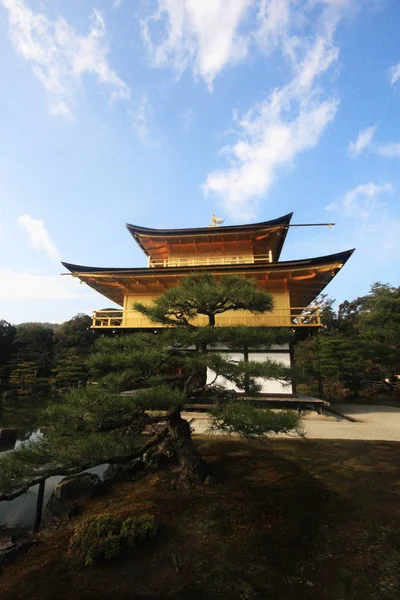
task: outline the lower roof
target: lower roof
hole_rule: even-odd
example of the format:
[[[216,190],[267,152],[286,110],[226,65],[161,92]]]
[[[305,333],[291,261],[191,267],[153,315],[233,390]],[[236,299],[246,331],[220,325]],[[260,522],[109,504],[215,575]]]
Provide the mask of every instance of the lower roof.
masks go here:
[[[62,263],[72,274],[107,298],[123,307],[124,296],[128,294],[144,294],[148,290],[155,294],[161,293],[167,288],[178,284],[182,278],[194,272],[211,272],[216,275],[233,274],[255,279],[265,291],[276,291],[287,290],[290,294],[291,307],[306,307],[316,298],[346,262],[354,251],[352,250],[326,256],[290,261],[284,261],[277,263],[261,263],[249,264],[184,267],[140,268],[106,268],[85,266],[67,263]]]

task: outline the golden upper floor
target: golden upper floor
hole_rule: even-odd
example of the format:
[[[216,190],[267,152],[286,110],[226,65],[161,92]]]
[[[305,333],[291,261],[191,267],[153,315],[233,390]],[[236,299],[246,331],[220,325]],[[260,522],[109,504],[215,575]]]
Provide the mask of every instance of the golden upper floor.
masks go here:
[[[278,219],[249,225],[242,225],[169,230],[153,229],[128,224],[127,229],[143,251],[148,257],[148,264],[149,268],[171,267],[247,264],[265,262],[271,263],[278,261],[285,240],[292,215],[292,213]]]

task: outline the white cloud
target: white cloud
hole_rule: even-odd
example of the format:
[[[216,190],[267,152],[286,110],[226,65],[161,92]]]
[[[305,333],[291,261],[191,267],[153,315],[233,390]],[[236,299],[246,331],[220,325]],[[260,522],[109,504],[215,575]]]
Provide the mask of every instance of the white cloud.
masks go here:
[[[156,0],[157,11],[141,21],[142,36],[147,46],[154,66],[171,66],[180,75],[187,69],[204,79],[211,91],[215,77],[227,66],[242,61],[249,55],[252,48],[257,47],[265,51],[277,48],[293,63],[298,63],[300,56],[304,56],[309,38],[309,30],[317,20],[322,35],[330,35],[343,14],[350,9],[358,0],[161,0]]]
[[[77,298],[93,297],[94,293],[86,286],[80,286],[78,280],[70,276],[51,275],[47,275],[14,271],[10,270],[0,270],[0,300],[18,301],[21,300],[47,300],[51,301],[58,300],[65,300]]]
[[[358,155],[368,148],[371,148],[372,141],[376,130],[376,126],[371,126],[359,132],[357,139],[349,144],[348,153],[350,156],[354,157]]]
[[[400,158],[400,143],[398,142],[396,143],[392,143],[382,144],[377,147],[377,153],[382,156],[389,158]]]
[[[393,86],[397,83],[400,78],[400,61],[398,64],[394,66],[389,69],[389,80],[391,85]]]
[[[210,89],[216,76],[226,65],[239,62],[248,54],[248,39],[238,33],[238,28],[253,0],[158,0],[158,12],[141,21],[142,29],[142,34],[147,44],[154,66],[170,65],[180,74],[189,67],[193,69],[194,73],[204,79]],[[161,34],[161,40],[154,43],[154,29],[158,30],[165,25],[166,35]]]
[[[374,137],[376,129],[376,126],[372,126],[360,131],[356,141],[349,144],[348,153],[353,158],[359,155],[367,149],[373,153],[388,158],[400,158],[400,142],[391,142],[383,144],[374,141]]]
[[[342,203],[334,203],[327,206],[325,210],[331,210],[340,211],[347,216],[356,218],[365,222],[369,220],[374,216],[382,215],[382,210],[386,204],[380,200],[380,196],[387,193],[392,194],[394,190],[393,186],[389,183],[378,185],[370,181],[369,183],[360,185],[348,191],[345,195]]]
[[[320,87],[320,79],[335,63],[338,57],[338,50],[331,42],[330,37],[317,37],[296,67],[295,77],[286,85],[276,89],[259,105],[253,108],[238,121],[239,128],[238,139],[234,144],[223,149],[232,165],[226,169],[217,170],[209,174],[203,187],[207,194],[214,194],[221,200],[225,210],[234,220],[253,219],[257,200],[267,193],[279,169],[292,163],[298,153],[317,144],[325,128],[334,117],[338,107],[338,100],[334,97],[325,97]]]
[[[255,216],[258,200],[267,194],[280,171],[293,165],[295,157],[301,152],[316,146],[327,126],[335,117],[339,104],[336,94],[330,90],[338,65],[339,50],[334,42],[334,34],[341,19],[353,5],[353,0],[310,0],[304,3],[293,0],[253,0],[253,8],[257,8],[256,25],[249,33],[262,50],[281,52],[293,74],[287,83],[273,90],[265,99],[239,118],[235,117],[235,141],[220,150],[229,162],[229,166],[209,172],[203,187],[205,193],[216,197],[222,204],[226,213],[236,220],[250,219]]]
[[[48,231],[46,229],[43,221],[38,219],[33,219],[30,215],[26,214],[18,217],[18,223],[24,227],[28,234],[30,242],[33,248],[37,250],[44,250],[51,260],[57,261],[61,260],[60,254]]]
[[[74,100],[82,85],[82,77],[87,74],[95,75],[99,84],[106,85],[111,91],[111,99],[127,99],[130,95],[130,89],[123,80],[119,78],[108,62],[109,45],[103,15],[98,11],[93,9],[90,29],[88,35],[81,35],[62,17],[52,21],[44,13],[31,11],[22,0],[0,0],[1,4],[8,10],[10,38],[18,54],[30,62],[34,73],[48,93],[51,113],[61,117],[71,119],[73,115]]]
[[[373,280],[370,271],[364,267],[369,264],[373,269],[375,280],[380,278],[387,268],[400,260],[400,238],[398,234],[400,226],[400,219],[395,216],[388,200],[392,197],[395,191],[391,183],[385,183],[380,185],[370,182],[358,186],[350,190],[337,202],[327,206],[326,210],[335,211],[339,227],[337,232],[342,239],[342,248],[356,247],[357,251],[346,268],[346,274],[350,268],[351,278],[357,277],[359,282],[364,278],[366,284],[370,284]],[[365,274],[369,273],[367,281]]]
[[[293,4],[292,0],[261,0],[257,16],[258,28],[255,33],[256,40],[262,47],[267,48],[271,45],[275,44],[280,40],[289,39],[288,31],[291,21]],[[287,47],[285,42],[285,50],[290,56],[290,43]]]
[[[62,101],[58,102],[53,102],[50,106],[50,113],[55,116],[58,117],[65,119],[65,120],[74,121],[76,120],[72,112],[68,106]]]
[[[153,136],[151,129],[151,123],[153,116],[153,110],[149,101],[146,95],[143,95],[140,100],[135,109],[128,110],[132,128],[138,137],[145,145],[153,148],[159,146],[160,142]]]

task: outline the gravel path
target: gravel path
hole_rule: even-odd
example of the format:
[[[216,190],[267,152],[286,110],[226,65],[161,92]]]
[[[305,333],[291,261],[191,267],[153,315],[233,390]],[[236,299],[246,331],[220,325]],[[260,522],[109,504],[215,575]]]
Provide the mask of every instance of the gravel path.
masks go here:
[[[315,412],[306,412],[302,419],[306,437],[313,439],[352,439],[367,440],[400,441],[400,408],[394,407],[348,404],[344,405],[334,404],[333,409],[357,420],[357,422],[350,422],[342,417],[327,413],[318,416]],[[195,420],[191,423],[195,434],[204,434],[208,427],[208,416],[204,413],[185,413],[185,418]]]

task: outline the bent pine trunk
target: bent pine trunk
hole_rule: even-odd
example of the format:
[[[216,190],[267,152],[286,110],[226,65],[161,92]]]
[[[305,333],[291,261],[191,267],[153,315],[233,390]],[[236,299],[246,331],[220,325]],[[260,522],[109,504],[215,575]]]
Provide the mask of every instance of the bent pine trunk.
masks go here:
[[[180,471],[178,481],[179,485],[186,488],[203,483],[208,474],[208,469],[206,463],[197,451],[193,443],[191,435],[190,424],[180,416],[180,411],[175,411],[168,421],[168,429],[169,435],[173,443],[179,461]]]

